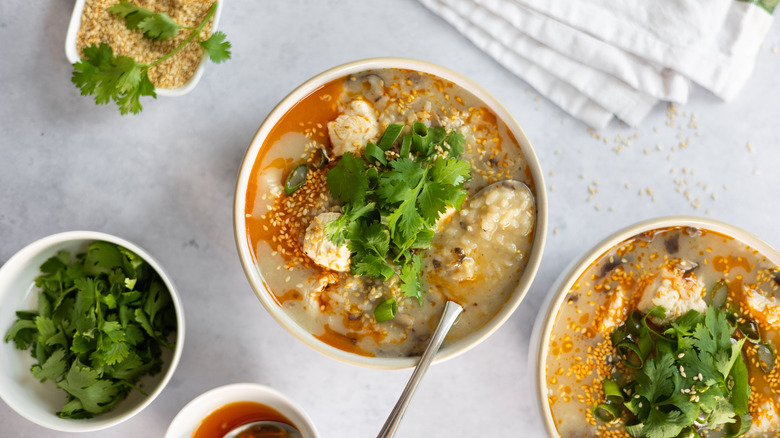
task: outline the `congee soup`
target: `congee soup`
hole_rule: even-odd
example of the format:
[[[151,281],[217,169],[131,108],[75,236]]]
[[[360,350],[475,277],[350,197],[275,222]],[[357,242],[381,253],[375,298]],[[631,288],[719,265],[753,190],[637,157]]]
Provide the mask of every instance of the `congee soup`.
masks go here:
[[[707,228],[680,226],[653,229],[626,239],[599,256],[564,292],[548,341],[545,368],[546,397],[556,430],[561,437],[723,437],[727,436],[776,437],[780,432],[780,368],[775,360],[780,343],[780,274],[777,257],[773,260],[738,239]]]
[[[510,299],[527,264],[534,239],[537,213],[536,187],[529,161],[507,125],[478,98],[446,79],[416,71],[396,69],[373,69],[332,80],[304,97],[280,118],[268,134],[254,162],[246,194],[245,221],[248,245],[266,288],[289,317],[314,337],[338,349],[359,355],[393,358],[420,355],[437,324],[447,299],[456,301],[466,308],[444,343],[465,338],[487,324]]]

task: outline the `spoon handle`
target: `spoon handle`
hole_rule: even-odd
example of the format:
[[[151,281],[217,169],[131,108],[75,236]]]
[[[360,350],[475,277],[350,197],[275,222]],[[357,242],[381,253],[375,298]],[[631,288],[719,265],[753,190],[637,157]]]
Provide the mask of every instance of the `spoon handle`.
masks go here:
[[[438,350],[452,325],[463,310],[463,307],[452,301],[447,301],[445,305],[443,313],[438,325],[432,337],[403,392],[378,435],[377,438],[391,438],[395,436],[397,429],[413,395],[417,388],[423,376],[427,370],[435,354]]]

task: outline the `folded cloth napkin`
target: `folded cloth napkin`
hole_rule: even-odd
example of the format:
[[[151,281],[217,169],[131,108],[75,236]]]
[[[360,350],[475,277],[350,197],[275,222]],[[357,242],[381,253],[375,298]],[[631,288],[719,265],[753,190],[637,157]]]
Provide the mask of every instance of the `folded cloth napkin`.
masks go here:
[[[419,0],[424,5],[447,21],[506,68],[522,78],[542,94],[573,116],[596,128],[603,128],[614,116],[631,125],[637,125],[659,100],[687,103],[691,80],[725,100],[733,98],[750,77],[760,45],[772,23],[772,13],[777,0]]]

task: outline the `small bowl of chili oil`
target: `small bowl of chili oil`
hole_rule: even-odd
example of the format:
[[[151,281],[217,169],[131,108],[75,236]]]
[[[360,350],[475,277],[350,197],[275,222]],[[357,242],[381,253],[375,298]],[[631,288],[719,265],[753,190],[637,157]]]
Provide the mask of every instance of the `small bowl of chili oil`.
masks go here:
[[[257,421],[274,421],[289,424],[298,430],[303,438],[315,438],[319,436],[311,420],[301,407],[279,392],[266,386],[252,383],[236,383],[215,388],[200,395],[187,404],[172,421],[164,438],[222,438],[227,432],[239,426]]]

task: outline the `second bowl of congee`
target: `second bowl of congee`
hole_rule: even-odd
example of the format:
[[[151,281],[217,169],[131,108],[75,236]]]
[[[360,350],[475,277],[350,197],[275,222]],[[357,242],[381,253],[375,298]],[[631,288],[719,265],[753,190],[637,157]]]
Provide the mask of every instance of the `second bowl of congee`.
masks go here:
[[[354,62],[322,73],[296,89],[275,108],[260,127],[245,156],[238,178],[234,216],[235,235],[243,267],[257,296],[274,318],[295,336],[320,352],[349,363],[382,368],[412,367],[433,333],[447,299],[459,302],[465,310],[442,346],[438,361],[471,348],[499,327],[513,312],[529,288],[541,258],[547,221],[546,200],[539,162],[522,130],[496,99],[463,76],[436,65],[407,59],[385,58]]]
[[[540,317],[537,380],[543,416],[550,436],[637,437],[668,438],[683,437],[776,437],[780,432],[780,370],[775,357],[780,344],[780,253],[750,234],[726,224],[703,218],[673,217],[648,221],[631,227],[602,242],[561,279],[546,314]]]

